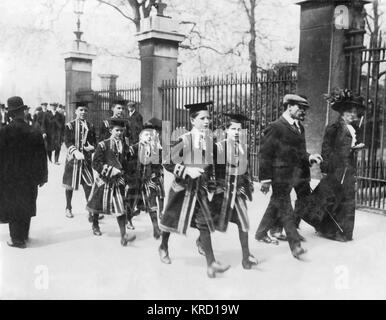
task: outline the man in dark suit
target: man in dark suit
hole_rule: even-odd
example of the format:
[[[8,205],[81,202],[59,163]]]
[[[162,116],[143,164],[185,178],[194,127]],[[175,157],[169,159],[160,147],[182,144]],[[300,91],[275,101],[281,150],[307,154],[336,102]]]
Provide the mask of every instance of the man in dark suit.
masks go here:
[[[132,101],[128,101],[127,104],[129,125],[130,131],[129,136],[130,144],[134,144],[138,142],[139,140],[139,135],[142,130],[143,126],[143,119],[141,114],[136,110],[137,105],[138,104]]]
[[[0,128],[9,124],[9,116],[4,104],[0,104]]]
[[[54,150],[55,158],[55,164],[59,165],[59,159],[60,151],[62,144],[63,140],[65,123],[65,119],[64,115],[58,112],[58,103],[51,103],[51,110],[49,116],[47,116],[47,122],[48,128],[47,130],[48,134],[47,139],[48,137],[48,157],[51,162],[52,153]]]
[[[12,120],[10,124],[0,129],[0,222],[9,224],[10,235],[11,239],[7,244],[13,247],[25,248],[28,240],[31,217],[36,216],[36,202],[38,191],[38,186],[44,185],[47,181],[47,161],[43,138],[39,130],[27,124],[24,119],[24,112],[25,106],[21,97],[10,97],[7,102],[9,109],[9,113]]]
[[[291,190],[294,188],[298,195],[306,192],[309,193],[310,172],[309,168],[312,162],[319,163],[323,160],[319,154],[311,155],[306,151],[306,145],[304,129],[300,122],[304,120],[306,110],[309,106],[307,100],[295,94],[288,94],[283,99],[284,112],[280,118],[268,126],[264,132],[263,142],[261,147],[260,156],[260,180],[262,183],[261,191],[267,194],[272,184],[272,195],[267,209],[256,232],[255,238],[259,241],[270,242],[267,233],[270,229],[279,223],[284,227],[292,254],[296,258],[298,258],[307,251],[301,247],[300,236],[296,229],[295,218],[290,197]]]

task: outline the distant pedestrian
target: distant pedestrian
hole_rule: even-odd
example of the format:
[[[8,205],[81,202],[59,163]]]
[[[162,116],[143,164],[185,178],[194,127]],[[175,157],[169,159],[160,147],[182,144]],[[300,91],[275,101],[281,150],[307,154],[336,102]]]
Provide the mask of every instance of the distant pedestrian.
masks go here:
[[[58,111],[58,103],[52,103],[51,106],[52,106],[51,110],[51,114],[48,118],[48,141],[47,145],[48,151],[48,157],[51,162],[52,158],[52,153],[53,151],[55,156],[54,163],[59,166],[59,159],[61,147],[63,142],[65,122],[65,116]]]
[[[10,235],[11,239],[7,244],[13,247],[25,248],[29,237],[29,233],[31,218],[36,215],[36,201],[38,193],[38,186],[43,186],[47,181],[47,161],[43,138],[40,132],[35,128],[28,125],[24,120],[26,107],[23,102],[22,98],[16,96],[8,99],[7,104],[9,108],[9,113],[12,120],[10,124],[0,129],[0,222],[9,224]]]
[[[29,111],[30,109],[30,107],[26,106],[26,107],[24,111],[25,116],[24,117],[25,122],[31,126],[33,125],[33,121],[32,116]]]
[[[9,115],[7,110],[4,104],[0,104],[0,128],[9,124]]]
[[[139,141],[139,135],[143,127],[143,118],[142,116],[137,109],[138,107],[138,103],[132,101],[128,101],[126,105],[127,105],[128,114],[129,126],[130,130],[129,137],[131,146]]]

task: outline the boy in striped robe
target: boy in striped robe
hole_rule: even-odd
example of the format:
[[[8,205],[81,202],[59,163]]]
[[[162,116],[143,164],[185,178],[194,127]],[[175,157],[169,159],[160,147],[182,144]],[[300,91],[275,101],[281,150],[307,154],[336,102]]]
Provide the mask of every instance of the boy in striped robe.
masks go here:
[[[111,134],[109,139],[104,140],[98,144],[96,150],[92,163],[92,168],[98,173],[95,179],[90,197],[87,206],[88,211],[93,214],[92,228],[94,235],[98,236],[102,235],[99,226],[99,214],[105,214],[114,215],[117,219],[121,235],[121,242],[122,246],[126,246],[131,241],[135,240],[135,235],[130,235],[126,234],[126,212],[127,210],[124,199],[125,195],[125,188],[128,172],[127,150],[128,146],[122,141],[124,131],[125,123],[124,119],[112,118],[109,121]]]
[[[65,164],[65,168],[63,176],[63,186],[65,187],[66,203],[66,217],[73,218],[71,200],[72,202],[73,191],[79,189],[79,185],[82,185],[85,193],[86,200],[88,199],[94,179],[91,166],[92,154],[94,152],[96,143],[96,138],[94,126],[86,120],[88,112],[88,101],[82,102],[74,102],[76,105],[76,119],[66,124],[64,132],[64,138],[65,144],[68,150]]]

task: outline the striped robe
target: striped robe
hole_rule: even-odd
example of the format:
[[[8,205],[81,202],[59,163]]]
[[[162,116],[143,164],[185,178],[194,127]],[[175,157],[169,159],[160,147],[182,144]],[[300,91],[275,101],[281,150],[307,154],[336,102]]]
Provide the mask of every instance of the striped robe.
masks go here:
[[[247,212],[247,200],[252,201],[253,187],[253,183],[248,170],[245,173],[239,174],[238,169],[242,166],[237,167],[228,161],[225,161],[225,164],[216,164],[216,179],[217,187],[216,192],[211,203],[212,211],[216,213],[214,218],[216,225],[218,231],[225,232],[227,229],[229,222],[239,223],[244,232],[248,232],[249,228],[249,220]],[[228,144],[224,143],[221,149],[229,157],[229,152],[234,152],[234,149],[228,147],[232,144]],[[247,157],[247,150],[245,150],[240,146],[238,153],[238,157],[243,156]],[[219,148],[216,147],[218,158],[221,158]],[[248,161],[248,157],[244,160]],[[235,159],[237,162],[237,156]]]
[[[139,159],[137,167],[140,177],[141,184],[140,188],[142,200],[144,204],[145,210],[149,213],[156,210],[159,217],[163,209],[163,201],[165,196],[164,185],[163,168],[161,163],[162,153],[162,149],[160,149],[158,144],[152,145],[144,145],[140,143],[138,149],[138,155]],[[154,156],[158,153],[158,158]]]
[[[194,158],[197,154],[193,145],[193,136],[192,132],[188,132],[181,137],[171,149],[170,158],[167,154],[163,160],[165,169],[173,173],[175,177],[168,195],[168,201],[164,209],[159,225],[161,230],[168,232],[172,232],[186,235],[188,228],[194,220],[193,217],[197,210],[201,210],[210,231],[214,233],[215,227],[209,203],[208,194],[208,184],[212,171],[212,165],[205,164],[203,160],[201,165],[197,163]],[[185,170],[188,166],[204,168],[205,172],[202,176],[194,180],[185,174]],[[213,153],[209,149],[204,157],[213,157]],[[210,147],[210,142],[207,147]]]
[[[83,149],[87,143],[95,147],[96,143],[96,139],[94,126],[85,120],[86,125],[83,125],[79,119],[76,119],[66,124],[65,128],[64,137],[65,144],[68,149],[63,177],[63,185],[66,189],[73,190],[78,190],[80,184],[85,184],[89,186],[92,186],[94,180],[91,165],[92,157],[92,153],[88,152]],[[84,160],[76,160],[73,153],[77,150],[83,153],[85,158]]]
[[[87,211],[94,213],[112,214],[116,216],[120,216],[127,213],[124,199],[125,191],[125,179],[127,167],[125,144],[122,144],[123,148],[122,150],[118,151],[116,143],[114,139],[110,138],[99,143],[96,150],[92,164],[93,168],[97,173],[87,206]],[[122,173],[117,176],[112,177],[112,168],[120,169]]]

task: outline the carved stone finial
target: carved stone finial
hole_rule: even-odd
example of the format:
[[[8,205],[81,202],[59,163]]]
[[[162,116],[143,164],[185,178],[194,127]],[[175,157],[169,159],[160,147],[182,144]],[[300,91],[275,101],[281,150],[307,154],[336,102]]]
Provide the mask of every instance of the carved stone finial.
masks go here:
[[[167,4],[162,2],[162,0],[159,0],[158,3],[154,4],[154,6],[157,10],[157,16],[164,16],[164,13],[163,15],[165,8],[166,10]]]

